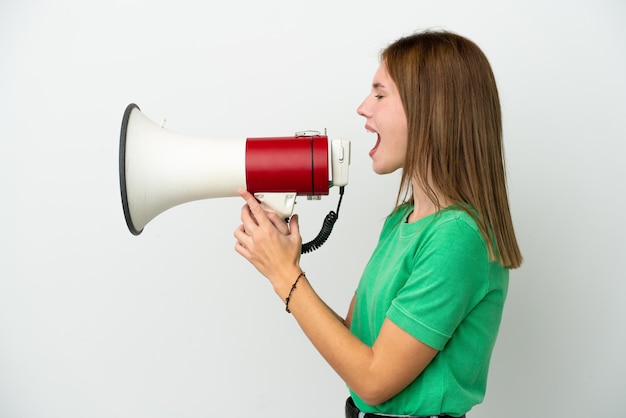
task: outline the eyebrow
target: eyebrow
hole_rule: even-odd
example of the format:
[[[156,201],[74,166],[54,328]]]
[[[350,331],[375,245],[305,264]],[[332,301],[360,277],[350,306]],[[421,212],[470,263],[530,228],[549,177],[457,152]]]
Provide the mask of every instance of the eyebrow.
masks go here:
[[[380,90],[389,91],[389,89],[384,84],[379,81],[375,82],[377,83],[372,83],[372,90]]]

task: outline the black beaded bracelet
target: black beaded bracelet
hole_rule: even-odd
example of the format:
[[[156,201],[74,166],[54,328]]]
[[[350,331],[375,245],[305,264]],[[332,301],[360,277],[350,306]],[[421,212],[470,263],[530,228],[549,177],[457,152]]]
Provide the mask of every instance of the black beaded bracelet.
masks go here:
[[[285,300],[285,309],[287,313],[291,313],[290,309],[289,308],[289,303],[292,293],[296,287],[297,284],[301,277],[305,277],[306,278],[305,272],[301,272],[293,284],[290,290],[288,295]]]

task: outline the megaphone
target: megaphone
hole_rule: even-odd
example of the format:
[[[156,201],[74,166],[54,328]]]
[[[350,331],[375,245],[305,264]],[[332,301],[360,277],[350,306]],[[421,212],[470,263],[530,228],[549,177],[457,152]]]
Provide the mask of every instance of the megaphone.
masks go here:
[[[350,140],[332,140],[329,148],[328,137],[318,132],[302,131],[291,137],[248,138],[236,139],[210,139],[174,133],[146,117],[136,104],[130,103],[124,112],[120,136],[119,159],[119,172],[122,203],[127,226],[132,235],[139,235],[150,221],[163,212],[182,203],[205,199],[238,196],[239,189],[245,189],[254,194],[266,210],[274,211],[287,220],[291,216],[297,196],[305,196],[316,200],[329,193],[329,189],[334,186],[340,187],[341,194],[348,181],[350,158]]]

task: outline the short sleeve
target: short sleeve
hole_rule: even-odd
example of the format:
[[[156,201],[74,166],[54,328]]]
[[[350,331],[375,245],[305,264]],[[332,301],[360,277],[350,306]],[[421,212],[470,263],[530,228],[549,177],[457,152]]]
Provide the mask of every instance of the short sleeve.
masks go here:
[[[387,312],[387,317],[398,326],[422,342],[438,350],[442,350],[458,326],[471,310],[483,298],[488,286],[489,260],[485,243],[475,226],[460,218],[455,218],[446,221],[429,231],[429,235],[416,250],[414,267],[406,282],[400,289]]]

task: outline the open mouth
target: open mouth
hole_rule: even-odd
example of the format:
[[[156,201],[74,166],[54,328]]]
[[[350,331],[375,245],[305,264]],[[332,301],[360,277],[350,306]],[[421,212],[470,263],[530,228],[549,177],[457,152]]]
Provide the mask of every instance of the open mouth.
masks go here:
[[[375,146],[369,151],[369,156],[372,157],[376,152],[379,146],[380,142],[380,136],[377,132],[376,134],[377,138]]]

